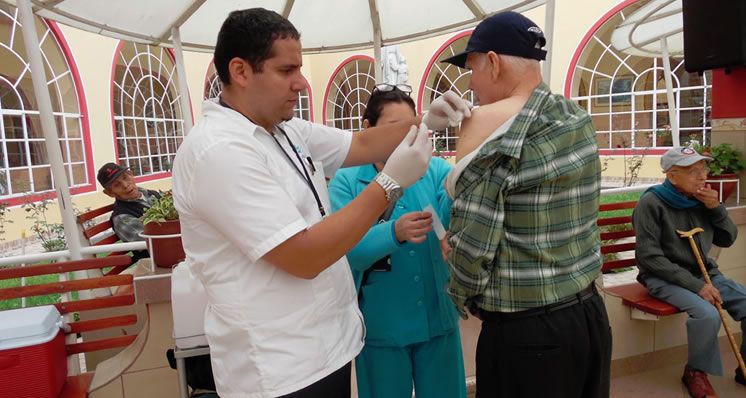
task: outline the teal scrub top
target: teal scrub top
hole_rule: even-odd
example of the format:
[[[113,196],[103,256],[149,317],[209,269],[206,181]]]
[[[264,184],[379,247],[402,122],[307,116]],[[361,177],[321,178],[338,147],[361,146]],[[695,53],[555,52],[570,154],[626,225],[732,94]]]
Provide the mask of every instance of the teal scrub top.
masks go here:
[[[373,225],[361,241],[347,255],[356,285],[359,290],[363,272],[386,255],[391,256],[391,272],[372,271],[362,289],[361,310],[364,316],[366,328],[366,344],[380,346],[391,346],[402,347],[451,332],[458,327],[458,314],[454,304],[446,293],[449,274],[448,267],[442,258],[439,241],[434,231],[429,232],[425,241],[418,244],[406,242],[400,245],[395,238],[393,226],[396,219],[409,212],[423,210],[429,203],[436,211],[447,230],[450,217],[451,201],[444,189],[444,182],[452,167],[448,162],[440,158],[433,158],[425,175],[414,184],[404,190],[404,194],[398,201],[389,221]],[[333,212],[341,209],[356,197],[374,178],[378,171],[371,165],[339,169],[330,183],[329,190]]]

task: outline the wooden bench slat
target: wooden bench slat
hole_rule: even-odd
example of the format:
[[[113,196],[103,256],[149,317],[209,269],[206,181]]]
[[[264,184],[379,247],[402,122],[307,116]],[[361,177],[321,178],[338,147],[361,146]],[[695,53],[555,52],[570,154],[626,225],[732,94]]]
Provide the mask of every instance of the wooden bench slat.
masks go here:
[[[634,208],[638,202],[635,201],[629,201],[625,202],[610,203],[600,204],[599,209],[600,212],[618,210]]]
[[[677,308],[669,304],[659,300],[649,295],[647,288],[637,282],[632,284],[622,285],[604,289],[607,292],[615,296],[622,298],[623,304],[640,310],[652,314],[661,316],[670,315],[680,312]]]
[[[98,269],[113,266],[121,266],[131,264],[131,257],[123,254],[118,256],[110,256],[99,258],[87,259],[42,265],[35,265],[24,267],[17,267],[4,269],[0,270],[0,280],[43,275],[64,273],[83,270]]]
[[[96,235],[109,229],[113,227],[110,221],[106,221],[99,224],[93,226],[84,230],[83,233],[86,238],[89,239]]]
[[[65,314],[75,312],[79,312],[104,308],[127,306],[135,303],[135,298],[134,294],[129,294],[125,295],[119,295],[107,297],[80,300],[67,302],[55,303],[55,306],[61,314]]]
[[[77,216],[77,223],[82,224],[85,222],[112,211],[113,209],[113,202],[112,204],[88,211]]]
[[[635,242],[628,242],[626,243],[614,244],[610,244],[602,246],[601,249],[602,254],[617,253],[625,252],[630,251],[635,251]]]
[[[88,396],[88,389],[92,381],[94,373],[92,372],[88,372],[73,376],[68,376],[61,392],[60,398],[84,398]]]
[[[113,244],[119,242],[119,237],[115,235],[111,235],[95,243],[93,246],[98,246],[102,245]]]
[[[125,315],[89,320],[80,321],[69,323],[70,330],[67,334],[92,331],[110,328],[120,326],[125,326],[132,325],[137,323],[137,316],[133,314]]]
[[[632,221],[632,217],[630,216],[622,216],[618,217],[599,218],[596,225],[601,226],[614,225],[631,223]]]
[[[132,343],[137,337],[137,335],[127,335],[123,336],[120,336],[79,343],[75,343],[66,345],[66,349],[67,355],[72,355],[80,353],[122,347],[124,347]]]
[[[615,240],[632,237],[635,237],[635,231],[630,229],[630,230],[619,231],[607,232],[602,232],[600,235],[602,241],[609,240]]]
[[[604,262],[602,268],[602,272],[606,272],[617,269],[635,266],[637,261],[633,258],[629,258],[631,259],[612,260]]]
[[[117,275],[119,274],[128,268],[129,268],[129,265],[124,265],[120,266],[117,266],[112,268],[112,269],[105,273],[106,276],[113,275]]]
[[[113,275],[101,277],[50,283],[29,286],[17,287],[12,287],[0,289],[0,300],[5,300],[33,296],[45,295],[55,293],[63,293],[67,292],[108,287],[118,286],[131,284],[133,280],[133,275]]]

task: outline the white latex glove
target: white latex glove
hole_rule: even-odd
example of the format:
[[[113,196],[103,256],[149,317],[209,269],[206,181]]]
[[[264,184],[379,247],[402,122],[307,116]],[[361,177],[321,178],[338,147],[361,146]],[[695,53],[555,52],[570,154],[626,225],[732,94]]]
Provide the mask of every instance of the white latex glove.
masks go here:
[[[428,137],[428,128],[423,122],[418,128],[413,125],[403,140],[392,153],[386,162],[382,172],[397,182],[398,185],[405,188],[411,185],[424,175],[427,170],[430,159],[431,159],[433,150],[431,142]]]
[[[441,131],[450,126],[456,126],[460,124],[463,119],[471,116],[471,104],[452,91],[448,91],[434,100],[431,104],[429,110],[422,119],[422,122],[427,125],[429,129],[436,131]]]

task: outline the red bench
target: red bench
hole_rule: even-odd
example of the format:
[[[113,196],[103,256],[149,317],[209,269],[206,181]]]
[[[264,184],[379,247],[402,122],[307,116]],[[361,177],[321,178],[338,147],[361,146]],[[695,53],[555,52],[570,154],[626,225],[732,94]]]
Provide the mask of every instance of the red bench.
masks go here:
[[[128,346],[136,340],[138,334],[126,334],[121,327],[136,325],[138,318],[134,311],[125,314],[113,315],[106,315],[100,318],[75,321],[69,323],[70,328],[66,335],[77,335],[78,333],[114,329],[118,336],[92,339],[81,342],[66,343],[66,352],[68,356],[77,354]],[[0,300],[6,300],[57,293],[61,294],[76,291],[85,291],[107,287],[128,287],[132,292],[133,275],[110,275],[40,284],[5,288],[0,289]],[[46,275],[65,274],[72,272],[124,266],[130,263],[131,257],[124,255],[90,259],[4,269],[0,269],[0,280]],[[132,306],[135,302],[134,293],[54,303],[55,306],[62,315],[112,308]],[[69,376],[60,397],[65,398],[87,397],[89,386],[93,378],[93,371],[82,374]]]
[[[603,213],[607,211],[633,209],[637,202],[632,201],[618,203],[600,204],[598,224],[602,231],[601,236],[602,243],[601,250],[604,259],[602,272],[607,273],[617,269],[635,266],[636,262],[634,255],[635,245],[635,233],[633,228],[631,215],[625,216],[604,217]],[[637,282],[629,284],[605,288],[604,292],[621,298],[624,305],[650,315],[635,317],[641,319],[656,319],[661,316],[671,315],[680,312],[676,307],[650,296],[646,287]]]
[[[95,209],[90,210],[81,214],[76,217],[76,221],[79,230],[90,246],[97,246],[111,244],[119,242],[119,239],[113,231],[110,219],[110,214],[114,208],[112,204]],[[130,257],[130,263],[114,267],[106,272],[106,275],[115,275],[120,273],[136,262],[139,258],[127,256]],[[95,241],[92,239],[107,231],[109,231],[109,235]],[[114,256],[127,254],[127,252],[116,252],[108,254],[108,256]],[[96,220],[102,216],[106,216],[105,221],[96,223]]]

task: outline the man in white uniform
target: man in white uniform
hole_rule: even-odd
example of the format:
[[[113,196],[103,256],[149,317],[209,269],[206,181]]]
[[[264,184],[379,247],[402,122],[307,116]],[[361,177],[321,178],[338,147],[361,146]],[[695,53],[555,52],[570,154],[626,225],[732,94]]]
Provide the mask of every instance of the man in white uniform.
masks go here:
[[[341,397],[350,397],[350,362],[363,347],[364,330],[345,253],[358,242],[384,209],[425,172],[432,152],[425,124],[417,130],[418,118],[368,130],[355,134],[293,118],[293,108],[305,83],[300,71],[302,63],[300,35],[290,22],[276,13],[259,8],[232,12],[220,29],[213,61],[224,87],[220,99],[204,102],[203,116],[180,147],[174,165],[173,182],[175,203],[180,215],[187,264],[205,286],[209,303],[205,319],[205,332],[210,346],[216,386],[220,397]],[[331,216],[324,175],[331,175],[340,167],[387,160],[385,169],[352,203]],[[442,129],[470,115],[468,105],[452,93],[433,103],[424,123],[432,129]]]

